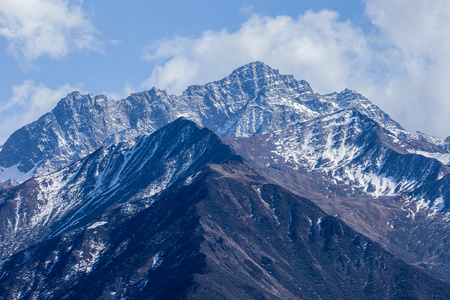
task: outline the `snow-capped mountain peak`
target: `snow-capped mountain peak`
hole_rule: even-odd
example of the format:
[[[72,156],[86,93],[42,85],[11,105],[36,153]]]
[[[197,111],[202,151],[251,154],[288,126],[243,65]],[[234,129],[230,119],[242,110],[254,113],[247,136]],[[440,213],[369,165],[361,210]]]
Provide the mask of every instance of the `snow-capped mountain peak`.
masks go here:
[[[334,113],[344,109],[353,109],[372,119],[397,137],[406,137],[409,144],[417,146],[410,149],[412,153],[449,153],[445,142],[425,135],[408,133],[379,108],[361,95],[351,90],[325,95],[314,93],[307,81],[298,81],[291,75],[283,75],[261,62],[253,62],[237,69],[221,80],[202,85],[191,86],[180,96],[175,96],[154,88],[148,91],[132,94],[128,98],[116,101],[107,100],[105,96],[84,95],[78,92],[73,92],[59,102],[54,109],[34,122],[19,129],[7,140],[0,152],[0,182],[12,178],[21,182],[33,176],[57,170],[84,157],[102,145],[130,140],[142,134],[149,134],[182,116],[211,129],[222,137],[257,136],[273,131],[287,128],[296,124]],[[416,140],[424,141],[431,146],[423,147],[424,143],[412,143]]]

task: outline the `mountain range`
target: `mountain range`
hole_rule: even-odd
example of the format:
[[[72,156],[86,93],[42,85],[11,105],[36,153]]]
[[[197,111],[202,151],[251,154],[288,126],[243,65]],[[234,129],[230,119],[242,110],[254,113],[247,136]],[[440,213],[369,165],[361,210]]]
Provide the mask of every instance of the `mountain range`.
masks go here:
[[[427,141],[425,149],[417,145],[412,150],[435,153],[448,153],[449,144],[442,140],[419,133],[408,133],[379,108],[356,92],[348,90],[323,96],[315,93],[306,81],[296,81],[292,76],[284,75],[262,63],[257,62],[241,67],[224,79],[201,86],[191,86],[180,96],[174,96],[155,88],[145,92],[133,94],[125,99],[116,101],[107,100],[105,96],[82,95],[79,91],[72,93],[60,101],[54,109],[34,122],[14,132],[4,144],[0,153],[0,180],[4,181],[10,178],[23,181],[35,175],[51,172],[76,161],[97,149],[104,143],[108,144],[130,140],[139,135],[148,134],[180,117],[185,117],[212,130],[222,137],[234,137],[260,135],[274,130],[283,129],[295,124],[345,109],[353,109],[371,118],[395,134],[417,142]],[[26,147],[27,151],[23,152],[19,150]]]
[[[254,62],[237,69],[224,79],[201,86],[191,86],[179,97],[154,88],[118,101],[75,92],[62,99],[52,111],[12,134],[0,150],[0,228],[0,294],[6,299],[134,299],[138,298],[241,299],[434,299],[450,298],[450,269],[448,227],[450,220],[450,141],[417,132],[408,132],[362,95],[350,90],[324,95],[314,93],[308,83],[280,73],[261,62]]]

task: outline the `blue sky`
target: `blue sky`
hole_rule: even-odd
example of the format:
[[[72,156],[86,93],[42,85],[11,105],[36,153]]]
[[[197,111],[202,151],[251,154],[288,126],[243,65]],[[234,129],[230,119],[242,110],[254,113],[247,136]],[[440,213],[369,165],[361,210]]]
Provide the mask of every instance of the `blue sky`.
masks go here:
[[[189,84],[201,84],[222,78],[238,67],[252,61],[260,60],[285,73],[308,81],[316,92],[327,93],[348,88],[356,90],[377,104],[410,131],[417,130],[445,138],[450,134],[450,100],[448,89],[450,73],[450,3],[445,0],[402,0],[396,1],[378,0],[230,1],[181,0],[177,1],[111,0],[68,1],[58,0],[26,0],[0,1],[0,145],[15,130],[51,110],[60,99],[73,90],[80,90],[85,93],[105,94],[111,99],[123,98],[133,92],[145,90],[154,86],[179,95]]]

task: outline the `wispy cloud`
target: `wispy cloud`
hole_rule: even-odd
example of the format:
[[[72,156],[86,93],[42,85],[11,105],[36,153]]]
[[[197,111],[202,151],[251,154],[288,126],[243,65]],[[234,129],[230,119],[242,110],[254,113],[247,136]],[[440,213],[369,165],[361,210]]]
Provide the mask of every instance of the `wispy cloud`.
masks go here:
[[[254,9],[255,8],[251,5],[245,4],[241,6],[240,13],[248,15],[252,13]]]
[[[139,89],[137,89],[130,84],[126,84],[121,92],[103,91],[102,95],[103,94],[106,95],[109,100],[117,100],[124,99],[130,95],[131,94],[139,91]]]
[[[84,49],[95,51],[101,51],[103,46],[96,36],[97,32],[93,25],[86,17],[80,5],[75,3],[75,1],[51,0],[15,0],[13,1],[0,1],[0,35],[7,39],[9,44],[8,51],[21,63],[25,65],[31,64],[39,57],[46,55],[53,59],[59,59],[67,55],[69,52]]]

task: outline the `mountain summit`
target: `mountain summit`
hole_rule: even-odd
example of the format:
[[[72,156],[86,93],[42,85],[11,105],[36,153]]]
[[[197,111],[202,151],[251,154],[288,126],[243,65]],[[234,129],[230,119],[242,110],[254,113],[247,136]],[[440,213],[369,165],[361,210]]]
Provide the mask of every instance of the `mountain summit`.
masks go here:
[[[283,75],[261,62],[254,62],[237,69],[224,79],[201,86],[191,86],[180,96],[174,96],[155,88],[148,91],[133,94],[122,100],[107,100],[105,96],[84,95],[78,92],[73,92],[59,102],[53,110],[32,123],[23,127],[12,134],[0,150],[0,181],[6,181],[9,177],[21,182],[33,176],[55,171],[86,156],[104,144],[130,140],[141,134],[148,134],[182,116],[194,121],[198,124],[209,128],[223,137],[248,136],[260,135],[275,130],[284,129],[297,123],[309,120],[344,109],[354,109],[371,118],[394,133],[404,132],[401,127],[380,109],[358,93],[348,90],[327,95],[315,94],[306,81],[296,81],[292,75]]]

